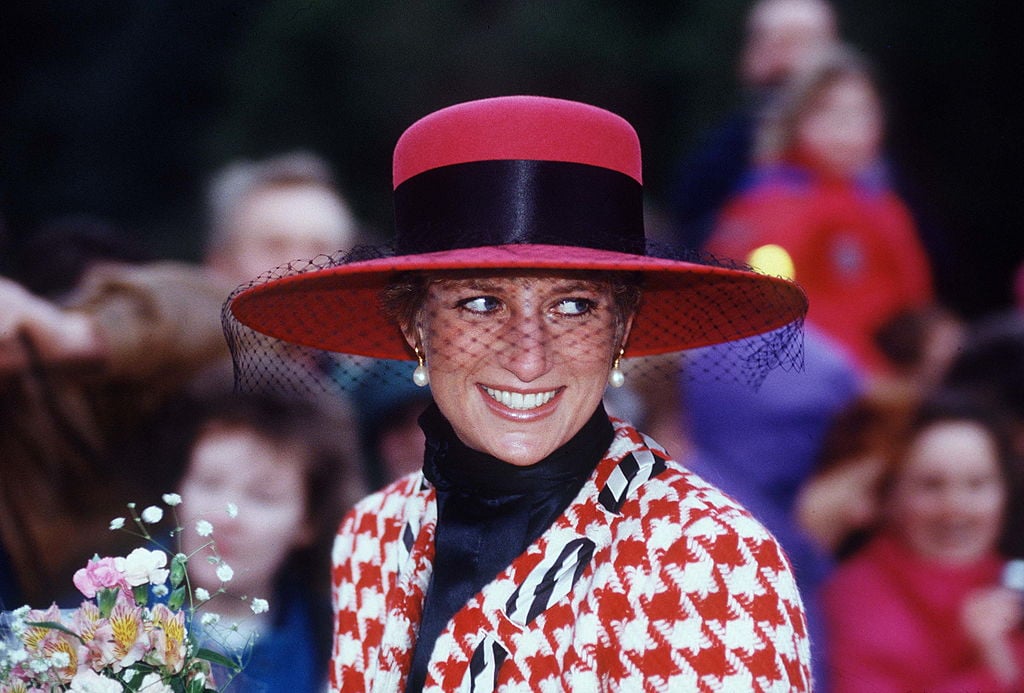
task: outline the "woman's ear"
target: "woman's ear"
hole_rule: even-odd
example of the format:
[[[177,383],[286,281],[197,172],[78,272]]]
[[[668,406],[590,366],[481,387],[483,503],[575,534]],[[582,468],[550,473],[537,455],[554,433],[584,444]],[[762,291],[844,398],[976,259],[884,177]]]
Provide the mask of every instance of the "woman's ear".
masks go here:
[[[632,326],[635,315],[635,313],[631,313],[620,322],[620,328],[617,342],[618,348],[625,349]]]
[[[423,335],[423,330],[417,315],[413,320],[400,325],[401,330],[407,343],[412,350],[422,349]]]

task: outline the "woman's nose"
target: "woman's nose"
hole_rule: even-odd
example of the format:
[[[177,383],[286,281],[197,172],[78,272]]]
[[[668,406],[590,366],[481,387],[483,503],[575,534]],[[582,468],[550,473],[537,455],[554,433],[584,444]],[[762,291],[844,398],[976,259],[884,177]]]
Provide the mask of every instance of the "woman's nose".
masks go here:
[[[505,331],[499,338],[502,342],[501,352],[502,366],[513,374],[522,382],[532,382],[549,371],[551,362],[552,337],[540,317],[528,315],[518,315],[509,322]]]

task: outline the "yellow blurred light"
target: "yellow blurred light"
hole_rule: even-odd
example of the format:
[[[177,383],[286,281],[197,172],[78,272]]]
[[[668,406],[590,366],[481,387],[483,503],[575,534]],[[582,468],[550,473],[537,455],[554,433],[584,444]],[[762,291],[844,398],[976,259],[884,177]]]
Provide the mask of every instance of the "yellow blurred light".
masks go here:
[[[774,244],[766,244],[753,250],[747,257],[747,263],[756,270],[767,275],[782,277],[791,280],[795,280],[795,268],[790,254],[781,246]]]

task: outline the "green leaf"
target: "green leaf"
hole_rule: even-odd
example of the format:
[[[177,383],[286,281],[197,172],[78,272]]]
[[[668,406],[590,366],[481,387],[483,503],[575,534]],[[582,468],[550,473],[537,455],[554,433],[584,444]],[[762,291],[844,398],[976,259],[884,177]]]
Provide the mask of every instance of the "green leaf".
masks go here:
[[[76,633],[60,623],[51,621],[25,621],[26,625],[37,627],[46,628],[60,631],[70,635],[82,642],[84,642],[78,633]]]
[[[187,563],[188,559],[186,555],[182,553],[177,553],[172,559],[170,569],[170,578],[172,587],[176,588],[180,586],[184,581],[186,574]]]
[[[117,589],[103,588],[97,594],[97,604],[102,618],[108,618],[116,602],[118,593]]]
[[[197,651],[196,656],[212,663],[227,667],[233,671],[240,671],[240,666],[237,662],[222,654],[213,650],[206,648],[201,648]]]
[[[135,665],[125,669],[124,680],[125,685],[132,691],[139,691],[142,681],[146,674],[152,671],[152,667]]]
[[[168,599],[167,606],[172,610],[176,611],[180,609],[187,594],[186,586],[182,585],[174,590]]]

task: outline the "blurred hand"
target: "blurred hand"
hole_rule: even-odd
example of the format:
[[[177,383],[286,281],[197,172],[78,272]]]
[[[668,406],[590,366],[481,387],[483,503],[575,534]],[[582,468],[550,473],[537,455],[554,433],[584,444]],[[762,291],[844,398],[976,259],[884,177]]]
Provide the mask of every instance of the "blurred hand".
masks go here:
[[[58,361],[93,358],[99,355],[100,344],[92,323],[86,316],[62,310],[56,305],[29,292],[14,281],[0,277],[0,374],[9,374],[25,368],[29,362],[26,341],[37,350],[39,357],[45,361]]]
[[[1020,673],[1010,643],[1010,633],[1021,625],[1024,612],[1020,591],[998,586],[975,591],[966,599],[961,612],[961,620],[968,638],[974,643],[985,662],[1005,681],[1010,682],[1016,681]]]
[[[855,531],[867,527],[873,523],[878,513],[875,489],[884,468],[884,461],[876,456],[869,455],[846,460],[835,467],[817,475],[805,482],[798,495],[795,511],[799,525],[820,547],[834,553],[838,550],[845,538]]]

